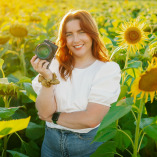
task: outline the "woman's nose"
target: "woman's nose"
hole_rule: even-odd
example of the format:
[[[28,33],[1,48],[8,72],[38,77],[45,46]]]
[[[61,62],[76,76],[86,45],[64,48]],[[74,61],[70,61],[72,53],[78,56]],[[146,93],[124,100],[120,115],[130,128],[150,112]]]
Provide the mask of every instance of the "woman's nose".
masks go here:
[[[77,33],[75,36],[74,34],[74,40],[73,38],[74,42],[76,42],[80,41],[80,39]]]

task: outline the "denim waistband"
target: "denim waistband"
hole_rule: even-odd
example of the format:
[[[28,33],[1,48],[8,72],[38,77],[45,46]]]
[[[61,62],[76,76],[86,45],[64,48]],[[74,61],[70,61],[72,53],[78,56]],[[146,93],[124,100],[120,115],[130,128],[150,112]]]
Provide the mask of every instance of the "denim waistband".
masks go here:
[[[51,127],[49,127],[46,125],[45,127],[46,127],[47,129],[53,129],[60,132],[64,132],[64,133],[75,133],[75,132],[73,132],[69,130],[58,129],[58,128],[51,128]],[[76,132],[76,133],[78,133]]]

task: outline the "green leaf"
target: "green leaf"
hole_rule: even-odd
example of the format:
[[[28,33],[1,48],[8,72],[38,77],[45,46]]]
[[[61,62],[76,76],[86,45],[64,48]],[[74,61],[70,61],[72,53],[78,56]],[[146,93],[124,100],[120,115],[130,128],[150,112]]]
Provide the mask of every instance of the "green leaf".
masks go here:
[[[156,123],[157,124],[156,120],[157,122],[157,117],[153,117],[149,118],[142,118],[140,124],[140,128],[143,128],[154,123]]]
[[[32,122],[30,122],[26,130],[26,136],[32,140],[35,140],[41,138],[44,134],[45,127],[41,125],[36,124]]]
[[[125,49],[121,46],[118,47],[113,51],[111,56],[110,59],[112,59],[113,55],[123,49]]]
[[[114,155],[116,152],[116,143],[113,141],[109,141],[107,142],[106,142],[99,147],[98,148],[95,152],[96,153],[94,153],[89,157],[114,157]]]
[[[0,135],[4,135],[4,136],[8,134],[9,134],[12,129],[13,128],[7,127],[5,128],[0,131]]]
[[[127,99],[123,99],[118,102],[117,105],[112,105],[109,111],[102,121],[98,130],[99,131],[103,130],[103,129],[111,124],[117,120],[125,115],[131,110],[132,106],[127,104],[126,100],[129,99],[133,99],[131,98],[125,98]]]
[[[19,81],[18,83],[23,83],[24,81],[27,82],[31,82],[31,79],[28,77],[24,76],[24,75],[23,71],[17,70],[16,71],[12,73],[13,77],[17,78]]]
[[[1,119],[6,119],[12,116],[15,112],[15,111],[19,109],[19,107],[15,107],[7,108],[0,107],[0,119],[3,118]]]
[[[54,25],[55,24],[54,20],[49,20],[47,23],[46,28],[47,32],[50,28],[51,30]]]
[[[128,147],[131,143],[130,139],[122,132],[120,131],[118,131],[115,137],[114,138],[114,139],[117,144],[117,148],[118,148],[123,151],[127,148],[128,148]],[[128,130],[122,130],[130,136],[130,138],[132,138],[131,132]]]
[[[114,123],[110,125],[109,126],[102,130],[97,132],[96,136],[94,138],[93,143],[94,141],[101,142],[105,142],[111,139],[116,135],[117,131],[116,127],[116,123]]]
[[[15,132],[26,128],[30,120],[30,117],[27,117],[29,118],[15,120],[5,121],[0,121],[0,127],[1,125],[0,130],[0,138],[1,138],[7,135]]]
[[[3,55],[8,51],[9,45],[10,44],[6,44],[4,47],[4,48],[0,53],[0,57],[1,59]]]
[[[132,60],[128,63],[127,67],[130,68],[140,68],[138,67],[142,68],[142,61],[138,61]]]
[[[19,81],[16,77],[11,74],[7,76],[9,82],[17,83]]]
[[[153,40],[149,45],[149,49],[153,49],[152,48],[157,46],[157,40],[155,41]]]
[[[141,119],[140,126],[140,128],[144,129],[143,130],[146,134],[157,142],[157,117],[153,117],[149,118],[145,118]]]
[[[134,77],[138,76],[143,69],[142,68],[142,62],[140,61],[131,60],[128,64],[127,67],[128,68],[122,69],[122,72],[127,71],[127,73],[133,77]]]
[[[6,151],[14,156],[12,157],[30,157],[28,156],[23,154],[16,151],[8,150]]]
[[[145,128],[144,127],[144,132],[148,134],[147,135],[153,139],[157,142],[157,124],[153,124],[149,126]]]
[[[121,85],[121,90],[118,100],[119,100],[125,97],[127,93],[128,89],[129,88],[125,85]]]
[[[23,83],[24,87],[26,91],[26,95],[32,100],[35,102],[36,100],[37,95],[34,91],[32,87],[31,83]]]
[[[30,157],[36,157],[40,156],[40,150],[36,143],[32,141],[28,143],[24,142],[22,144],[22,148],[23,146],[25,150],[27,155]]]
[[[133,134],[135,130],[135,124],[134,126],[135,119],[132,113],[133,112],[129,112],[129,113],[122,117],[118,122],[119,126],[124,130],[128,130],[132,132]]]

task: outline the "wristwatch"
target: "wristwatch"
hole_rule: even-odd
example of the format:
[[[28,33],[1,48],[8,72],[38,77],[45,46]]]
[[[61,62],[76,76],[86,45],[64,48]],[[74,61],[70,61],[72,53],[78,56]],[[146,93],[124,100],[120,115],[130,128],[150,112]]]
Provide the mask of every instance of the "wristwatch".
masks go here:
[[[59,118],[61,112],[55,112],[52,117],[52,120],[54,124],[57,124],[57,122]]]

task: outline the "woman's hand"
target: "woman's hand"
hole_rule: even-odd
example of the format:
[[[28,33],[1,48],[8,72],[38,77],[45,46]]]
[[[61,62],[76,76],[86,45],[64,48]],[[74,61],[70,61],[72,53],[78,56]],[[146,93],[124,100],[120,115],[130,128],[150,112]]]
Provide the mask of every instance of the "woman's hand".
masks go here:
[[[42,75],[45,79],[52,79],[52,72],[48,69],[47,68],[47,67],[49,63],[48,61],[39,59],[39,57],[38,59],[36,54],[35,57],[34,55],[30,61],[32,65],[32,66],[34,69],[36,71]]]

